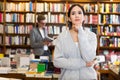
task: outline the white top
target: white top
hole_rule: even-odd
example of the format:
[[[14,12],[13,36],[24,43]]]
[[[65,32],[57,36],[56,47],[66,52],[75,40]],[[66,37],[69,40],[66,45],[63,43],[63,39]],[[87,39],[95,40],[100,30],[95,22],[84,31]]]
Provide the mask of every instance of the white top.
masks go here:
[[[78,47],[78,42],[75,42],[76,47]]]
[[[39,28],[39,30],[43,38],[45,38],[44,32],[43,29]]]
[[[44,30],[40,28],[39,30],[43,38],[45,38]],[[44,50],[48,50],[48,46],[46,45],[44,45]]]

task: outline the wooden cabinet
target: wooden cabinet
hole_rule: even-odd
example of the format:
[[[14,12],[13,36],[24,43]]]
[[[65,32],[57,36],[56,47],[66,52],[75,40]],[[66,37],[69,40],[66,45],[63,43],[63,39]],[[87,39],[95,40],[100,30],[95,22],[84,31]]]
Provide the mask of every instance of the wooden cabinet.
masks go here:
[[[10,78],[14,78],[24,80],[58,80],[56,79],[49,78],[41,77],[26,77],[24,73],[10,73],[6,74],[0,74],[0,77]]]
[[[120,80],[120,75],[115,73],[111,70],[110,69],[109,76],[109,80]]]

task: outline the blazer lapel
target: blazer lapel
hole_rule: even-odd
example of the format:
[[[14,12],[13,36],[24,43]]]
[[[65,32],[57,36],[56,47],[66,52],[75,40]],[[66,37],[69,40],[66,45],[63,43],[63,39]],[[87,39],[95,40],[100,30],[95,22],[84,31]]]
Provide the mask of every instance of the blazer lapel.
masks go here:
[[[42,39],[43,39],[43,38],[40,31],[39,32],[39,28],[37,28],[37,30]]]

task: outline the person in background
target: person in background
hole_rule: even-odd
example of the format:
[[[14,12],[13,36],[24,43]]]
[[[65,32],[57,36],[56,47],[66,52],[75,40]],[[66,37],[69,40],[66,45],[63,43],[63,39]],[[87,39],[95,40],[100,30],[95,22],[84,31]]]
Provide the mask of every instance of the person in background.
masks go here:
[[[50,59],[51,54],[49,48],[48,47],[51,43],[50,39],[51,40],[53,39],[47,36],[48,35],[46,27],[45,28],[46,23],[45,20],[46,22],[45,17],[45,16],[41,14],[39,14],[37,18],[37,23],[38,21],[37,26],[38,27],[34,27],[30,32],[30,42],[31,46],[33,49],[34,55],[35,53],[35,58],[40,58],[40,56],[49,56]]]
[[[60,34],[59,35],[57,39],[57,41],[54,52],[54,56],[53,60],[54,66],[61,69],[61,73],[59,79],[60,80],[97,80],[97,74],[93,66],[95,62],[94,60],[96,56],[97,43],[97,39],[96,34],[90,31],[88,27],[83,26],[85,19],[85,12],[82,6],[78,4],[75,4],[71,6],[68,11],[68,28],[70,29],[67,29]]]

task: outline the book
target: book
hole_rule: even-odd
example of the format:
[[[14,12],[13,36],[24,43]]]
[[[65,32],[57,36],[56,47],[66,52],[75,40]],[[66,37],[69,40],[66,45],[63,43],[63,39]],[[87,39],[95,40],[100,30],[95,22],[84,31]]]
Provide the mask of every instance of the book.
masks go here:
[[[96,56],[95,60],[97,64],[98,63],[105,62],[105,56],[103,55],[100,55]]]
[[[52,42],[53,40],[53,39],[49,37],[46,37],[42,40],[45,41]]]
[[[41,63],[37,64],[37,71],[38,73],[45,72],[46,68],[46,67],[45,63]]]

